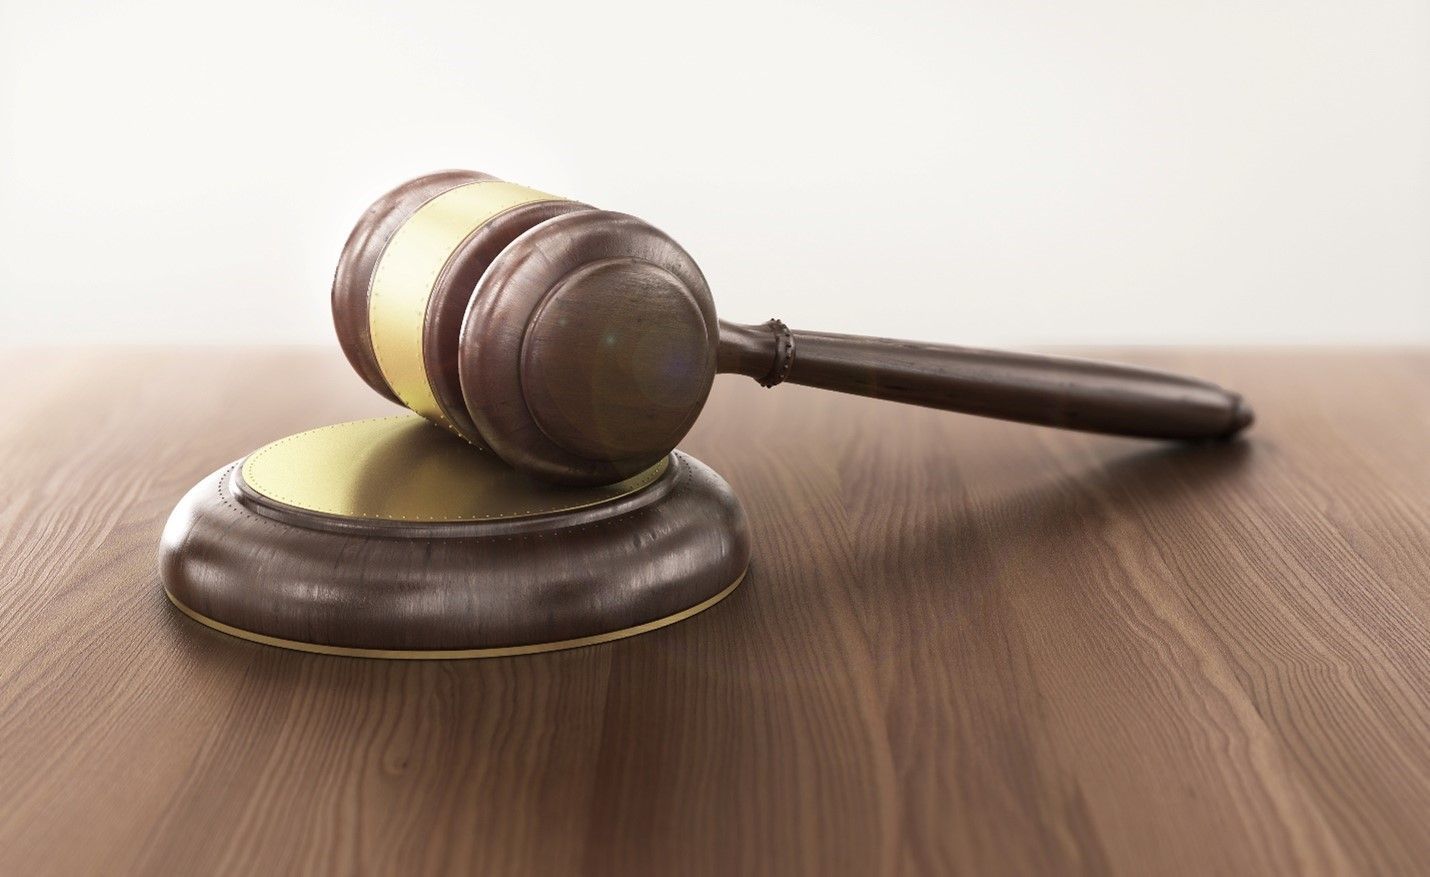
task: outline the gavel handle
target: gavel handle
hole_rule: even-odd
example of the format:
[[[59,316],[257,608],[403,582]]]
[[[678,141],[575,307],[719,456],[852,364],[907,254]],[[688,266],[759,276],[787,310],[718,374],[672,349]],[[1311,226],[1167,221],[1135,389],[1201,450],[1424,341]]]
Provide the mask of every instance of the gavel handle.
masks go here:
[[[787,382],[853,394],[1007,420],[1092,432],[1150,438],[1188,440],[1231,438],[1252,423],[1253,412],[1240,395],[1208,382],[1161,371],[1088,360],[817,332],[792,332],[776,319],[756,327],[720,321],[718,371],[748,375],[766,386]]]

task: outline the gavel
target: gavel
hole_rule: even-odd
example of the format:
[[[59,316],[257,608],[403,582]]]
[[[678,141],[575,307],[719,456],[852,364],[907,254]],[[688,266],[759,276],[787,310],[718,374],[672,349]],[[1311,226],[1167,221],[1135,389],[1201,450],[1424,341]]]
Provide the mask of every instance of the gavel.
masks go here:
[[[791,383],[970,414],[1090,432],[1185,441],[1230,439],[1252,423],[1252,410],[1238,394],[1201,380],[1149,369],[1078,359],[790,329],[778,319],[749,326],[718,319],[708,284],[692,257],[667,235],[641,219],[540,192],[474,171],[444,171],[413,179],[380,197],[358,221],[341,254],[332,289],[333,316],[343,350],[355,370],[374,390],[520,469],[552,482],[589,485],[614,482],[650,468],[672,450],[693,425],[719,372],[745,375],[768,387]]]

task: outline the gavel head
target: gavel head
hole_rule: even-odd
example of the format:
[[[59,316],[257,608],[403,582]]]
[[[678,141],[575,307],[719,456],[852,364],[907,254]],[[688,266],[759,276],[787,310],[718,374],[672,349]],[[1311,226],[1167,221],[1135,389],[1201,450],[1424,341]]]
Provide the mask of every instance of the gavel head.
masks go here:
[[[709,392],[716,369],[717,319],[707,283],[692,258],[667,235],[635,217],[602,210],[469,171],[447,171],[414,179],[381,197],[357,223],[340,257],[332,292],[333,315],[342,348],[358,374],[373,388],[516,467],[551,481],[578,484],[606,483],[626,478],[658,462],[690,430]]]

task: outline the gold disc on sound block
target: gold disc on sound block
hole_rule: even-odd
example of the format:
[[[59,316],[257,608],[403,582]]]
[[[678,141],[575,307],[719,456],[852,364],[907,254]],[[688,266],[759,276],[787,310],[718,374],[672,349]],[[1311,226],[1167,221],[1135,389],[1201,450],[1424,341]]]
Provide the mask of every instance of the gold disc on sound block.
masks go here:
[[[509,655],[587,645],[641,633],[690,617],[717,602],[739,585],[749,560],[749,542],[744,514],[725,481],[697,460],[677,451],[642,473],[606,487],[558,487],[530,477],[413,414],[338,424],[297,434],[268,445],[205,478],[184,497],[168,520],[159,553],[166,594],[183,613],[220,631],[267,644],[323,653],[392,658],[459,658]]]

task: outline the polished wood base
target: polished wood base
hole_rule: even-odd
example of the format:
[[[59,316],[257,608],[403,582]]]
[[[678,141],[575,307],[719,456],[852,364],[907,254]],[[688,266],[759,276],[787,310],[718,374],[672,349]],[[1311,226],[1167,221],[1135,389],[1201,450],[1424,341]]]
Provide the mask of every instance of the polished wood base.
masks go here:
[[[588,645],[643,633],[690,617],[722,599],[739,584],[749,560],[749,540],[743,511],[723,479],[698,461],[678,451],[649,471],[610,488],[555,488],[513,473],[507,466],[412,416],[340,424],[278,441],[205,478],[176,506],[161,541],[160,564],[166,595],[183,613],[217,630],[266,644],[322,653],[386,658],[433,659],[500,656]]]

